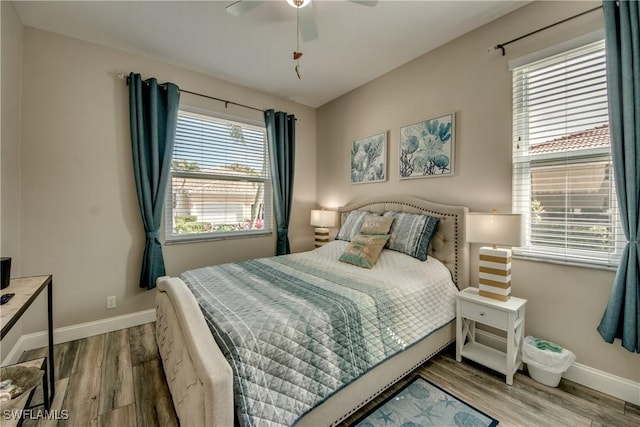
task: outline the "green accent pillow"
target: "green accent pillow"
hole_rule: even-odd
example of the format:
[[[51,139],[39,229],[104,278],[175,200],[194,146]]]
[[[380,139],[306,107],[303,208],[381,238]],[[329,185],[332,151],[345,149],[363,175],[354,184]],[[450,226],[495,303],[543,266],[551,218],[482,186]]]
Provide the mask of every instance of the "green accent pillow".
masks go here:
[[[372,235],[358,234],[353,238],[351,242],[340,257],[339,261],[370,269],[375,265],[390,235]]]
[[[366,215],[360,229],[360,234],[375,235],[385,235],[389,233],[390,229],[395,218],[390,216],[386,216]]]
[[[336,239],[337,240],[351,241],[360,231],[361,227],[366,216],[371,215],[377,215],[370,212],[361,210],[356,210],[348,213],[347,217],[339,230],[337,234]]]

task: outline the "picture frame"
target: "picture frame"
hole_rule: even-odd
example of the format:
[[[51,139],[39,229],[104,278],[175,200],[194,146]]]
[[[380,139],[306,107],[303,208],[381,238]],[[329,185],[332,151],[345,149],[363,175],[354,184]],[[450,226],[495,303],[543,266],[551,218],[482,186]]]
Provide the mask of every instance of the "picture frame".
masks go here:
[[[399,179],[405,179],[450,176],[454,175],[455,152],[455,113],[451,112],[419,122],[404,126],[400,128],[399,154]]]
[[[383,182],[387,180],[387,131],[355,140],[351,144],[351,174],[351,184],[361,184],[377,182]]]

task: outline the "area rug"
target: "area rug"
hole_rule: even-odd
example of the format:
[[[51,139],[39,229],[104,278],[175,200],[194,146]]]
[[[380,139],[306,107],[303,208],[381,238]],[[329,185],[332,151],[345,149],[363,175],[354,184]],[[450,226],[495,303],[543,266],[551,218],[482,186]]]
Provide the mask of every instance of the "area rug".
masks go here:
[[[494,427],[500,422],[457,398],[438,386],[421,377],[417,376],[400,390],[354,424],[358,427],[408,427],[435,426],[442,427],[446,426],[469,427]]]

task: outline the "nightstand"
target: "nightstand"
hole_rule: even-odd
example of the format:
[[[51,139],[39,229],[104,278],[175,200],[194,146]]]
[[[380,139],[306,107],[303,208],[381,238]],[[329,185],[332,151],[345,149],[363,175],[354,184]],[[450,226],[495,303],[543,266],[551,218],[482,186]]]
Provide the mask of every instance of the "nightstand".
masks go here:
[[[521,364],[521,348],[524,336],[525,312],[526,300],[520,298],[512,297],[507,301],[502,301],[478,295],[478,288],[466,288],[458,293],[456,300],[456,361],[461,362],[463,357],[467,358],[506,375],[506,384],[513,385],[513,376]],[[507,332],[507,343],[506,353],[483,344],[476,341],[476,322]]]

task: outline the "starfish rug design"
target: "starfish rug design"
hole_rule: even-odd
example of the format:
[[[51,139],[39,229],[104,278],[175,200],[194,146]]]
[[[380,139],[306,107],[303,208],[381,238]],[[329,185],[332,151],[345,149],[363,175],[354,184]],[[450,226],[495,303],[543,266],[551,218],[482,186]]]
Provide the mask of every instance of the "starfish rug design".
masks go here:
[[[447,426],[458,427],[495,427],[499,421],[480,411],[447,392],[443,389],[418,375],[414,379],[356,423],[356,427],[423,427],[434,426],[443,427]]]

